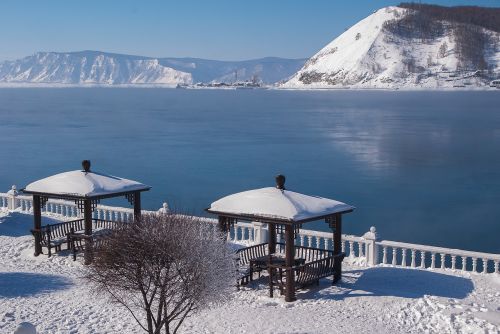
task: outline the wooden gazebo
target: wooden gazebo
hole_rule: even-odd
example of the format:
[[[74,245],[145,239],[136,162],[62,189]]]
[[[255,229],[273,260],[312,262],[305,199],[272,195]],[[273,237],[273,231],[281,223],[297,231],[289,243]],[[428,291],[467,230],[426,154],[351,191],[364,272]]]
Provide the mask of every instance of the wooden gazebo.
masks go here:
[[[272,282],[272,270],[271,256],[277,253],[277,233],[281,234],[284,230],[284,244],[278,244],[279,248],[278,253],[284,248],[284,260],[278,270],[285,273],[283,287],[286,301],[295,301],[295,287],[318,281],[322,277],[333,275],[333,284],[341,278],[343,255],[341,247],[342,221],[342,215],[353,211],[354,207],[338,201],[315,196],[310,196],[287,190],[284,188],[285,179],[284,175],[277,175],[276,180],[277,186],[246,191],[230,195],[215,201],[206,211],[218,216],[219,228],[224,232],[228,232],[232,224],[238,221],[256,221],[268,224],[268,243],[256,245],[243,249],[241,261],[250,263],[258,261],[257,257],[264,259],[269,256],[268,269],[270,273],[270,282]],[[295,244],[296,235],[303,224],[323,219],[333,231],[333,246],[331,250],[309,247],[305,247]],[[270,292],[272,295],[272,283]]]
[[[151,187],[135,181],[91,171],[89,160],[83,160],[82,165],[83,169],[61,173],[30,183],[22,191],[33,196],[34,229],[32,231],[35,241],[35,257],[42,253],[42,245],[48,247],[50,257],[52,247],[59,249],[69,231],[80,232],[85,236],[91,236],[93,232],[93,225],[102,226],[107,222],[93,217],[93,213],[100,201],[104,199],[124,196],[134,207],[134,219],[139,219],[141,214],[141,192],[148,191]],[[43,226],[41,224],[41,212],[48,199],[61,199],[75,202],[79,211],[83,214],[83,218],[62,223]]]

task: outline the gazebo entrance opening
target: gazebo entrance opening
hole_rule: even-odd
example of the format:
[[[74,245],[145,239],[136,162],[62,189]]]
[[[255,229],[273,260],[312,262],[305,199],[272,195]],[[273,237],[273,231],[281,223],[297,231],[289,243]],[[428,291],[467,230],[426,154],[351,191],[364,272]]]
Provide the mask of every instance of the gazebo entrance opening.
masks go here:
[[[85,264],[90,263],[91,259],[89,252],[93,238],[95,229],[111,229],[122,223],[108,219],[101,219],[94,217],[94,211],[101,200],[124,196],[134,208],[134,220],[140,219],[141,213],[141,192],[148,191],[151,187],[135,181],[95,172],[90,170],[90,161],[85,159],[82,164],[83,169],[57,174],[34,182],[25,187],[22,191],[33,196],[34,227],[32,231],[35,243],[35,256],[42,254],[42,247],[47,247],[49,257],[53,248],[58,252],[63,244],[67,242],[67,248],[71,248],[70,235],[85,242]],[[41,215],[42,209],[49,199],[72,201],[77,205],[79,213],[82,218],[56,224],[42,225]]]
[[[354,207],[344,203],[329,199],[306,195],[286,190],[284,186],[285,177],[278,174],[276,188],[265,188],[247,191],[227,196],[213,203],[206,211],[218,215],[219,227],[225,234],[234,223],[241,220],[246,221],[256,221],[268,224],[268,242],[244,248],[238,251],[238,258],[240,270],[239,283],[244,284],[253,279],[253,275],[256,271],[267,270],[269,275],[270,295],[273,295],[274,285],[278,285],[286,301],[295,301],[295,289],[318,282],[322,277],[333,276],[333,285],[342,277],[342,263],[344,256],[341,249],[342,215],[353,211]],[[296,235],[303,224],[324,219],[332,231],[333,235],[333,247],[304,247],[297,244]],[[283,236],[284,242],[278,242],[277,235]]]

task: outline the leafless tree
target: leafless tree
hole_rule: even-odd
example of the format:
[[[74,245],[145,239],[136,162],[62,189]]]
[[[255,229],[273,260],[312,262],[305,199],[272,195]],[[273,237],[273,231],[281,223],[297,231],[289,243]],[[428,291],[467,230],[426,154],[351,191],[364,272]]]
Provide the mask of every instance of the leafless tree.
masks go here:
[[[141,328],[150,334],[169,333],[176,333],[184,320],[198,310],[221,303],[229,299],[235,286],[233,254],[223,238],[212,225],[199,219],[181,215],[161,213],[142,216],[140,222],[132,223],[114,231],[96,252],[93,263],[89,267],[86,277],[96,293],[107,293],[112,301],[122,305],[129,311]]]
[[[444,58],[445,57],[448,50],[448,46],[446,42],[442,43],[439,49],[439,56],[440,58]]]

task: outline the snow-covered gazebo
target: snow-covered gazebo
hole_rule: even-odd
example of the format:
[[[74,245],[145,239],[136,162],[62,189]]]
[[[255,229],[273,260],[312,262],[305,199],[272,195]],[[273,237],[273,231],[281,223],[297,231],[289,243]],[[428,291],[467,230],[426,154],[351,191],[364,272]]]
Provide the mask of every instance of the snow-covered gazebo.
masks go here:
[[[264,222],[268,224],[268,231],[267,254],[271,255],[276,253],[277,234],[284,231],[285,249],[285,264],[280,268],[286,272],[286,279],[284,283],[285,297],[286,301],[295,301],[295,294],[296,278],[308,284],[307,280],[316,281],[327,274],[334,274],[333,283],[337,282],[341,277],[342,268],[341,264],[343,259],[341,245],[342,223],[342,215],[354,211],[353,206],[335,200],[314,196],[306,195],[288,190],[284,188],[285,179],[284,175],[277,175],[276,180],[277,186],[246,191],[230,195],[213,202],[206,212],[218,215],[219,227],[224,232],[229,231],[230,226],[239,220]],[[295,243],[295,233],[306,223],[319,220],[324,220],[333,231],[333,247],[331,251],[320,249],[304,249]],[[301,254],[322,254],[308,264],[307,260],[302,266],[296,266],[296,254],[299,250]],[[252,245],[250,253],[262,255]]]
[[[133,205],[134,211],[134,219],[139,219],[141,214],[141,192],[148,191],[151,187],[139,182],[96,172],[90,170],[90,161],[85,159],[82,163],[83,170],[78,170],[65,172],[51,176],[31,183],[25,187],[22,191],[33,196],[33,202],[35,249],[35,257],[42,253],[42,240],[44,237],[41,224],[41,210],[45,205],[48,199],[58,199],[74,201],[81,213],[83,213],[83,219],[77,220],[83,222],[83,231],[84,235],[88,236],[92,235],[92,223],[93,219],[92,214],[98,204],[102,199],[125,196],[128,201]],[[59,230],[69,230],[69,225],[60,227]],[[47,233],[50,237],[52,230],[47,228]],[[75,221],[71,221],[71,227],[75,226]],[[50,253],[50,244],[51,240],[49,238],[49,255]]]

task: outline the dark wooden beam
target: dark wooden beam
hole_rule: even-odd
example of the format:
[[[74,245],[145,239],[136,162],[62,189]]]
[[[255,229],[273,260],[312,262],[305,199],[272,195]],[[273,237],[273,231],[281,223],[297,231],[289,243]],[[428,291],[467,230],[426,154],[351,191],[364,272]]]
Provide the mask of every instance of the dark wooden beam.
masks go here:
[[[291,302],[296,300],[295,291],[295,277],[292,267],[294,263],[294,228],[290,225],[285,225],[285,255],[286,277],[286,287],[285,302]]]
[[[141,193],[138,191],[137,190],[134,194],[134,221],[139,221],[141,217]]]
[[[268,246],[269,254],[274,254],[276,251],[277,236],[276,233],[276,227],[274,223],[269,222],[268,225],[269,238],[268,242]]]
[[[33,195],[33,203],[34,225],[34,229],[35,249],[34,256],[37,256],[42,253],[41,238],[41,200],[40,196],[36,195]]]
[[[334,255],[342,254],[342,214],[339,213],[334,215],[335,223],[333,228],[332,226],[333,234],[333,247]],[[334,262],[334,275],[333,284],[337,282],[341,279],[342,273],[342,265],[343,257],[335,257]]]
[[[271,222],[277,224],[287,225],[287,224],[291,225],[302,224],[316,221],[324,219],[330,217],[336,213],[329,213],[331,214],[317,216],[295,221],[283,219],[272,219],[267,216],[263,216],[246,214],[234,214],[226,212],[211,210],[208,208],[204,210],[207,211],[206,212],[220,216],[226,216],[224,217],[234,218],[238,220],[251,221],[249,222],[255,221],[265,223]],[[351,209],[338,212],[342,214],[353,212],[353,209]]]

